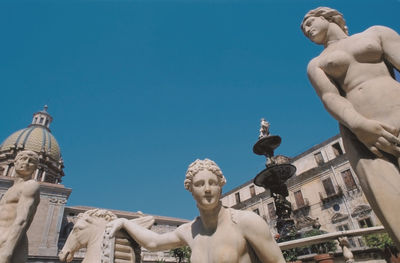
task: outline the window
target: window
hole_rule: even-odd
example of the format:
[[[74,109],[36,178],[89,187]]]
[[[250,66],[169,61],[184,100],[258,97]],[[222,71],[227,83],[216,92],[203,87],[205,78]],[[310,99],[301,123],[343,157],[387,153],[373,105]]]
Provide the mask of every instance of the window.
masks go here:
[[[314,156],[315,159],[318,166],[322,165],[324,162],[324,160],[321,152],[317,152],[319,153],[315,153]]]
[[[276,217],[276,213],[274,205],[274,203],[269,203],[268,206],[268,210],[269,216],[270,218],[274,218]]]
[[[299,208],[306,206],[305,205],[305,204],[301,190],[297,190],[299,191],[294,192],[295,201],[298,209]]]
[[[255,209],[252,211],[258,215],[260,215],[258,207],[257,209]]]
[[[325,191],[328,197],[329,196],[333,195],[335,194],[335,190],[332,182],[330,178],[327,178],[322,181]]]
[[[240,193],[238,192],[236,193],[235,194],[236,203],[240,203],[241,202],[240,197]]]
[[[43,124],[44,119],[45,118],[41,117],[39,123],[42,124]]]
[[[358,221],[360,228],[372,227],[373,225],[371,219],[369,217]]]
[[[356,181],[355,183],[354,177],[353,177],[351,172],[349,168],[348,170],[346,170],[341,173],[343,178],[343,180],[346,186],[347,190],[352,190],[357,188]]]
[[[342,224],[344,225],[340,225],[336,227],[337,231],[344,231],[349,230],[349,228],[348,224]]]
[[[332,149],[336,157],[337,157],[341,155],[343,155],[343,151],[338,141],[337,143],[336,143],[332,145]]]

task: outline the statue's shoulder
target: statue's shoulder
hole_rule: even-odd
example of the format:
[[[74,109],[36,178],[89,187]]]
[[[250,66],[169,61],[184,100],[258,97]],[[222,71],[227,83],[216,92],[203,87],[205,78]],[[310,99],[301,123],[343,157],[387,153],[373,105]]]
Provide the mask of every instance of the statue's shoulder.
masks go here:
[[[30,196],[34,196],[38,194],[39,193],[39,189],[40,187],[39,183],[33,180],[29,180],[25,182],[24,183],[23,191],[22,191],[24,195],[29,197]]]
[[[378,36],[384,36],[388,34],[390,34],[390,35],[394,33],[397,34],[397,32],[390,28],[385,26],[379,25],[375,25],[370,27],[361,33],[363,33]]]
[[[192,233],[195,232],[197,232],[199,227],[201,223],[198,220],[198,218],[195,218],[195,219],[189,222],[183,224],[178,227],[173,231],[177,236],[180,240],[182,240],[187,243],[189,243],[189,241],[193,239]]]
[[[244,210],[239,210],[231,208],[225,208],[229,211],[231,218],[232,222],[236,224],[248,224],[249,222],[253,222],[259,218],[261,219],[258,215],[253,212]]]
[[[315,57],[309,61],[307,68],[307,70],[308,72],[318,67],[319,67],[320,56],[316,56],[318,57]]]

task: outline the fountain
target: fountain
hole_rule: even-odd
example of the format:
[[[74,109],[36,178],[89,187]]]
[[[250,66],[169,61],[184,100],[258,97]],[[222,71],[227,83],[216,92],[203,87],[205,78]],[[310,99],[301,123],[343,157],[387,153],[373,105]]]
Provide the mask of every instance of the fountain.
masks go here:
[[[266,189],[270,189],[271,195],[274,199],[276,210],[277,220],[276,227],[281,238],[296,232],[294,221],[291,217],[292,208],[291,207],[291,203],[285,198],[289,196],[288,189],[285,183],[288,179],[294,175],[296,171],[296,167],[290,164],[290,160],[288,157],[281,155],[274,156],[274,151],[281,143],[281,137],[276,135],[270,135],[269,130],[269,123],[263,118],[261,121],[261,125],[259,138],[253,148],[253,152],[258,155],[264,155],[266,158],[266,169],[262,170],[254,179],[254,184],[265,188]]]

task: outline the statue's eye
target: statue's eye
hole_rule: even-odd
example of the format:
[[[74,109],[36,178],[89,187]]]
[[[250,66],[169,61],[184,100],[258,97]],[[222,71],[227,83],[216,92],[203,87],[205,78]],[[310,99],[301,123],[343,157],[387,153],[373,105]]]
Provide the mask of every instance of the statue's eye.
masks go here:
[[[196,187],[199,187],[203,185],[204,185],[204,181],[202,180],[200,181],[198,181],[194,183],[195,188]]]

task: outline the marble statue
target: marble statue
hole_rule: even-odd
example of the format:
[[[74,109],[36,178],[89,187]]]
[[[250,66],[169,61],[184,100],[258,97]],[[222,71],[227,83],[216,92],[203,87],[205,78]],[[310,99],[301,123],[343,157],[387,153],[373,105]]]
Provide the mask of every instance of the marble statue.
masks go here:
[[[356,172],[363,190],[374,211],[396,244],[400,249],[400,209],[396,209],[400,195],[400,175],[399,171],[400,143],[399,137],[400,123],[400,83],[395,80],[393,68],[400,69],[400,36],[392,29],[382,26],[373,26],[360,33],[349,36],[346,24],[341,13],[336,10],[326,7],[320,7],[308,12],[304,17],[301,27],[304,33],[311,41],[325,47],[320,55],[310,61],[307,70],[310,81],[328,112],[339,122],[340,130],[348,157],[353,168]]]
[[[124,263],[135,263],[140,262],[141,257],[140,256],[141,251],[139,246],[126,234],[122,232],[118,232],[115,237],[115,239],[105,232],[106,224],[117,219],[117,216],[110,211],[102,209],[92,209],[78,215],[78,219],[59,254],[60,261],[72,262],[75,252],[82,248],[86,248],[85,256],[82,263],[111,263],[115,262]],[[132,221],[145,228],[149,228],[154,224],[154,219],[151,215],[134,219]]]
[[[36,181],[32,180],[32,174],[37,168],[39,159],[37,154],[32,151],[22,151],[17,154],[14,161],[15,173],[15,180],[13,185],[9,188],[0,201],[0,263],[25,263],[28,255],[28,241],[26,233],[31,223],[36,212],[37,207],[40,201],[39,185]]]
[[[352,252],[350,249],[350,244],[347,238],[345,237],[339,237],[338,239],[339,243],[339,247],[340,246],[342,250],[343,256],[345,259],[345,263],[353,263],[355,262],[353,253]]]
[[[269,135],[269,129],[270,125],[269,122],[267,122],[263,117],[261,120],[260,127],[261,125],[259,132],[260,130],[259,139],[260,139]]]
[[[188,245],[192,250],[191,263],[210,263],[231,262],[248,263],[252,262],[285,263],[284,259],[280,250],[270,232],[268,225],[263,219],[253,212],[236,210],[222,206],[220,199],[223,186],[226,182],[221,170],[212,160],[195,160],[188,168],[184,184],[186,189],[190,191],[197,204],[200,215],[192,221],[182,225],[173,231],[162,234],[155,233],[125,219],[118,219],[110,223],[107,230],[112,234],[118,230],[123,229],[142,246],[151,251],[166,250]]]

